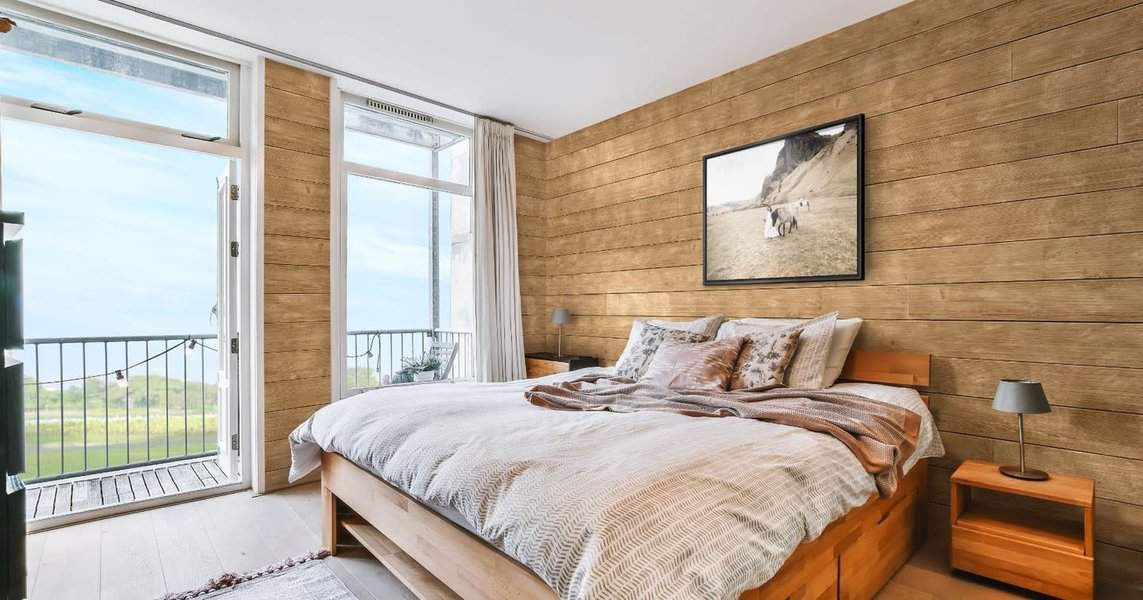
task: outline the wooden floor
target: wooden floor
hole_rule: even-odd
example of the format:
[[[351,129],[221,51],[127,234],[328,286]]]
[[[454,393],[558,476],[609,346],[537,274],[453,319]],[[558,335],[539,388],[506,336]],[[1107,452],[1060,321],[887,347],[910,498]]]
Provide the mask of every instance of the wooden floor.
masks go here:
[[[166,593],[190,590],[225,572],[243,572],[320,548],[320,501],[318,484],[311,484],[255,498],[244,492],[129,514],[35,534],[28,537],[29,585],[31,600],[78,599],[150,600]],[[935,539],[910,560],[880,594],[879,600],[948,600],[968,598],[987,600],[1037,597],[1019,590],[966,575],[950,575],[945,566],[944,544]],[[326,562],[360,600],[410,600],[414,597],[363,549],[349,549]]]
[[[99,475],[84,476],[27,486],[26,498],[26,517],[30,521],[62,516],[73,513],[219,486],[230,482],[216,463],[216,458],[212,457],[109,472]]]

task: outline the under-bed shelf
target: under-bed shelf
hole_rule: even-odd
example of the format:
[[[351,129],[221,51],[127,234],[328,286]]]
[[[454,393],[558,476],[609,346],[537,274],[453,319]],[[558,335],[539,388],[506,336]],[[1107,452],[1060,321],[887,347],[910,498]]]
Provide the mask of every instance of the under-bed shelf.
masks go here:
[[[460,600],[460,596],[456,594],[418,563],[406,554],[382,533],[359,517],[351,517],[340,520],[340,525],[376,558],[415,595],[422,600]]]

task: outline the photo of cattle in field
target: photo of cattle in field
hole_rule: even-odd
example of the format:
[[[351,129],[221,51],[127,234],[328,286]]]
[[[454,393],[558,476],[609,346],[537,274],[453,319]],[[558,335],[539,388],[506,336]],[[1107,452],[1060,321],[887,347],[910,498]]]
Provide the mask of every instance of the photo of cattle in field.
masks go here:
[[[863,275],[862,254],[862,193],[861,186],[862,118],[858,116],[778,138],[710,155],[704,161],[705,230],[704,235],[704,279],[707,284],[777,281],[861,279]]]

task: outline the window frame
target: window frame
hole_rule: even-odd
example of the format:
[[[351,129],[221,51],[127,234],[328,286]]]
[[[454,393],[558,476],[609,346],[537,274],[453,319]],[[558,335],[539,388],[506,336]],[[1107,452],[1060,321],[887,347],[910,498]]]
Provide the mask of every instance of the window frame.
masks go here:
[[[227,92],[227,135],[216,140],[203,139],[202,132],[187,131],[108,115],[78,107],[66,107],[82,109],[81,113],[70,115],[34,108],[36,104],[44,104],[34,99],[0,94],[0,109],[6,117],[13,118],[149,143],[242,159],[242,68],[240,64],[170,45],[63,14],[12,0],[0,1],[0,15],[11,16],[19,24],[21,18],[32,19],[75,31],[79,34],[108,39],[118,43],[136,47],[147,52],[226,73],[228,79]]]
[[[234,57],[238,62],[222,58],[220,54],[199,52],[78,17],[13,0],[0,0],[0,16],[11,16],[19,24],[20,18],[30,18],[101,37],[190,63],[225,71],[228,76],[227,136],[214,141],[185,137],[183,133],[200,134],[92,112],[68,115],[32,108],[33,100],[0,94],[0,120],[17,120],[223,157],[237,164],[236,181],[239,193],[235,208],[239,227],[235,234],[243,250],[237,259],[238,278],[237,303],[232,309],[244,348],[261,347],[260,268],[258,264],[258,250],[247,252],[247,239],[256,238],[261,229],[261,212],[253,206],[261,200],[261,191],[255,184],[262,160],[253,142],[260,141],[254,125],[262,123],[261,89],[264,76],[259,57]],[[203,492],[200,496],[212,496],[264,485],[264,461],[260,450],[263,434],[259,420],[252,417],[262,411],[260,360],[241,360],[231,374],[235,390],[239,425],[235,431],[242,441],[237,463],[242,479]],[[162,505],[194,498],[195,493],[176,495],[158,503]],[[114,514],[115,507],[94,512],[101,514]]]
[[[331,96],[331,171],[338,174],[332,181],[334,188],[331,192],[336,203],[331,216],[332,261],[331,276],[331,288],[334,296],[331,301],[332,338],[331,349],[332,384],[333,400],[337,401],[377,388],[361,387],[350,387],[345,380],[348,364],[347,352],[348,208],[348,182],[351,175],[411,186],[434,191],[473,198],[475,171],[475,133],[473,129],[446,119],[433,112],[419,110],[413,111],[430,115],[434,120],[432,124],[421,124],[398,115],[368,106],[369,98],[340,89],[334,84]],[[470,143],[468,181],[464,184],[377,167],[346,160],[344,156],[345,131],[344,114],[349,106],[466,136]]]

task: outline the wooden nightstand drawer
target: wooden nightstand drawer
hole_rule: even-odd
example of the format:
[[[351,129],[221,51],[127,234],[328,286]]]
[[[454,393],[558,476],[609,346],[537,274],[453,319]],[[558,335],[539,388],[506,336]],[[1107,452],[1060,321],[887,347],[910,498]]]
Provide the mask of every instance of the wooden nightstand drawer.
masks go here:
[[[960,525],[953,525],[952,530],[951,567],[1010,583],[1038,592],[1062,598],[1091,598],[1093,594],[1093,557],[1018,540],[1007,536],[995,535]]]
[[[532,353],[525,356],[527,378],[533,378],[590,367],[598,366],[598,360],[592,357],[588,357],[564,355],[558,355],[550,353]]]

